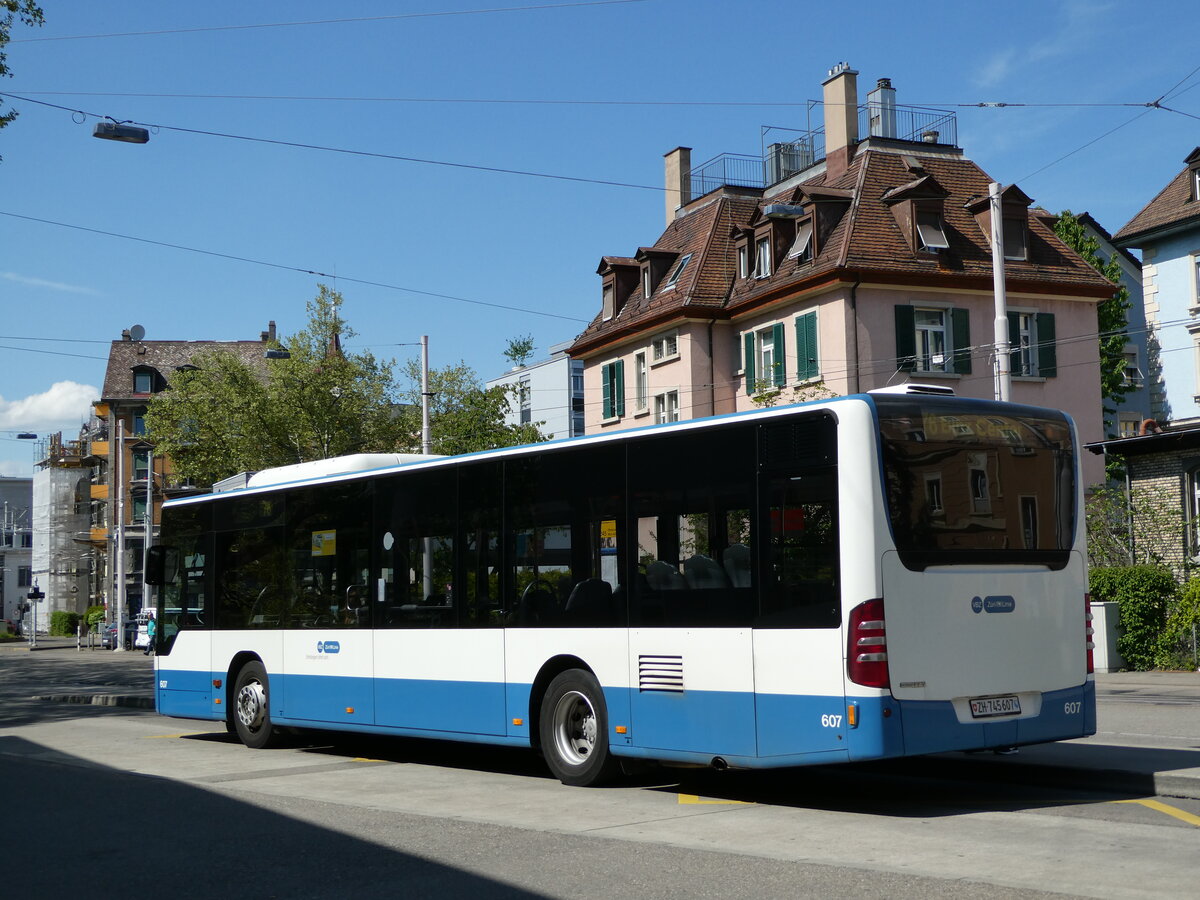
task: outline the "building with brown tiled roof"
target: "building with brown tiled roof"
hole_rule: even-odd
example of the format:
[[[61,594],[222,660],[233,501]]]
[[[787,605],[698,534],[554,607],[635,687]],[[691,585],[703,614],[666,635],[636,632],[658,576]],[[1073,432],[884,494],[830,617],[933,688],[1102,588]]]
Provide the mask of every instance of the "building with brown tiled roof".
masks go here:
[[[120,340],[112,341],[99,403],[95,404],[95,418],[86,430],[92,474],[90,539],[94,556],[96,602],[107,605],[111,619],[123,579],[126,618],[142,607],[142,568],[147,535],[160,521],[162,500],[196,490],[175,476],[170,458],[155,454],[153,445],[146,441],[144,416],[151,397],[168,387],[176,372],[195,367],[195,360],[216,350],[234,354],[253,370],[261,370],[265,378],[264,350],[275,340],[275,322],[254,341],[174,341],[146,340],[139,326],[124,331]]]
[[[569,353],[584,361],[587,433],[751,409],[756,405],[863,391],[913,380],[950,385],[962,396],[994,397],[994,304],[989,189],[993,180],[956,145],[953,113],[898,107],[890,82],[883,78],[860,109],[854,70],[842,65],[825,81],[825,130],[768,146],[748,177],[745,158],[720,157],[692,170],[688,147],[666,154],[668,222],[659,239],[630,257],[604,256],[597,271],[602,281],[602,310],[577,338]],[[1001,193],[1013,401],[1069,410],[1087,441],[1103,438],[1096,308],[1115,288],[1054,234],[1050,218],[1030,210],[1032,200],[1013,184]]]
[[[1200,147],[1196,147],[1184,160],[1185,166],[1153,199],[1112,237],[1118,247],[1140,249],[1142,256],[1142,283],[1149,327],[1162,348],[1163,371],[1169,405],[1168,416],[1174,418],[1193,418],[1200,415],[1200,385],[1197,374],[1200,363]],[[1158,322],[1176,324],[1165,330]]]

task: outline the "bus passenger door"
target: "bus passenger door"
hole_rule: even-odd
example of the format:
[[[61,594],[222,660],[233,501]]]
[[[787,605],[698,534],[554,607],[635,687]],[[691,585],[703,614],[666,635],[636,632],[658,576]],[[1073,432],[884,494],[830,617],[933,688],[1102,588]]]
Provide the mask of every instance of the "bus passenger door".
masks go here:
[[[374,657],[370,618],[368,528],[362,524],[362,508],[369,508],[369,487],[360,483],[299,490],[288,496],[288,569],[285,583],[290,594],[284,638],[284,718],[368,726],[374,723]]]
[[[848,728],[846,717],[840,602],[838,472],[833,463],[836,444],[835,424],[827,416],[764,427],[759,538],[760,611],[754,626],[754,659],[758,752],[763,758],[847,750]]]

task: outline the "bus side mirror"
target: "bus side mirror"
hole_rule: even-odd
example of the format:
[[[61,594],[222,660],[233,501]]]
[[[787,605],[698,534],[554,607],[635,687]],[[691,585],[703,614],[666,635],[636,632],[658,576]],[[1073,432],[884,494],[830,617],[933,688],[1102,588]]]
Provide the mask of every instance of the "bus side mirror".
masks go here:
[[[162,545],[154,545],[148,549],[145,580],[147,584],[157,586],[176,583],[178,575],[178,552],[176,548]]]

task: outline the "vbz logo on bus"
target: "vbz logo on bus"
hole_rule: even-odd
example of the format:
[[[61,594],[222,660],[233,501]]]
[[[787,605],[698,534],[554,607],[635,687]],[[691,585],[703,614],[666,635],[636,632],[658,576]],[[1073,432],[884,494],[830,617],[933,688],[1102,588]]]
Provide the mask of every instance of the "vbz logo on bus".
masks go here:
[[[336,654],[340,652],[340,643],[337,641],[317,641],[317,653]]]
[[[971,603],[972,611],[977,614],[982,612],[993,613],[1009,613],[1015,610],[1015,600],[1012,596],[1001,595],[982,597],[976,596],[972,598]]]

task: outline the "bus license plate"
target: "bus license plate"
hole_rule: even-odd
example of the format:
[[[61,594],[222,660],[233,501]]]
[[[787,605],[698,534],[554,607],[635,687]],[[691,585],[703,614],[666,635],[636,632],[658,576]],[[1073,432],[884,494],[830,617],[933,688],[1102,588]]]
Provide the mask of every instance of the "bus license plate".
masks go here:
[[[978,698],[970,700],[971,713],[973,718],[980,718],[1021,714],[1020,698],[1015,695]]]

